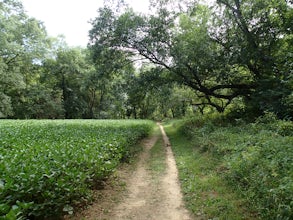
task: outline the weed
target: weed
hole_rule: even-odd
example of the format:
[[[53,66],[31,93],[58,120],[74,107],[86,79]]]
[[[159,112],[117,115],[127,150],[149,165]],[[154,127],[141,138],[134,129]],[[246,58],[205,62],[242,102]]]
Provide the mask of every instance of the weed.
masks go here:
[[[222,172],[226,171],[223,169],[221,160],[211,154],[207,151],[203,152],[199,147],[198,143],[188,138],[180,132],[178,132],[178,126],[174,127],[170,124],[164,127],[165,128],[171,142],[172,147],[176,160],[182,189],[187,206],[195,215],[207,219],[249,219],[252,214],[245,209],[244,202],[230,188],[223,179]]]
[[[182,175],[188,170],[183,179],[187,179],[189,186],[194,184],[198,187],[200,187],[199,179],[198,175],[206,176],[200,164],[211,164],[215,163],[215,167],[210,167],[210,173],[216,168],[222,172],[218,175],[220,181],[225,180],[234,191],[239,193],[251,208],[263,219],[289,219],[293,218],[292,194],[293,190],[293,149],[292,122],[286,121],[280,121],[271,115],[266,115],[255,121],[257,122],[248,124],[242,123],[233,125],[229,123],[209,118],[197,119],[192,119],[186,123],[187,125],[183,122],[178,134],[189,134],[189,142],[188,146],[183,146],[178,142],[174,149],[175,155],[177,154],[177,160],[188,151],[190,155],[183,156],[182,161],[178,164],[184,164],[182,171]],[[200,124],[193,127],[189,125],[200,121]],[[202,160],[198,158],[203,158],[201,163],[195,162]],[[173,141],[179,138],[175,136]],[[201,169],[195,172],[193,169]],[[206,213],[211,213],[206,209]],[[191,177],[187,176],[190,172]],[[207,121],[206,124],[201,121]]]
[[[156,129],[156,134],[154,134],[159,136],[159,138],[155,144],[150,151],[150,158],[149,162],[150,166],[149,165],[150,169],[154,176],[158,176],[163,174],[166,169],[166,160],[165,162],[166,153],[164,143],[162,137],[162,135],[158,132],[160,132],[159,129]]]

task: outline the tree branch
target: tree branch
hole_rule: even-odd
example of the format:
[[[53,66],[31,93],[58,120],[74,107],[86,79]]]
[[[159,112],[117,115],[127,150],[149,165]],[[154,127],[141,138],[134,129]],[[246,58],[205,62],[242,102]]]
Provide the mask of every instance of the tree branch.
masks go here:
[[[17,60],[16,59],[19,55],[20,54],[15,54],[17,55],[13,55],[15,56],[11,58],[6,61],[6,65],[8,65],[13,62],[15,61],[13,60]]]

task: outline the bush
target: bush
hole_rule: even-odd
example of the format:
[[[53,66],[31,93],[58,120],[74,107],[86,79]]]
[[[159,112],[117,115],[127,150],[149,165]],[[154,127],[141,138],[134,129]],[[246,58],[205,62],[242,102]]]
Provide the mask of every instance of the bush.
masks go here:
[[[223,176],[231,185],[234,189],[239,191],[249,202],[251,206],[255,208],[263,219],[293,219],[293,179],[292,181],[293,173],[293,124],[289,121],[280,121],[272,114],[269,113],[257,119],[255,123],[245,124],[243,123],[234,125],[229,122],[224,123],[223,118],[217,119],[210,118],[189,120],[181,126],[181,132],[188,135],[193,138],[196,147],[200,148],[202,152],[207,152],[218,159],[222,160]]]

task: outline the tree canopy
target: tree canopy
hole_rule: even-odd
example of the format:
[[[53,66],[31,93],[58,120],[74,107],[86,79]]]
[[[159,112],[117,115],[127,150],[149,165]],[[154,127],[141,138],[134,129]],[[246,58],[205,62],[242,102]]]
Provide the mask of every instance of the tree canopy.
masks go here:
[[[205,112],[215,110],[219,112],[232,111],[240,113],[246,112],[251,116],[256,116],[268,111],[273,112],[281,118],[293,118],[292,29],[293,16],[292,3],[288,0],[241,0],[218,0],[211,7],[191,0],[186,1],[170,0],[151,1],[152,10],[147,14],[138,13],[119,0],[116,9],[112,3],[98,9],[96,18],[91,21],[92,27],[89,31],[90,40],[87,48],[69,48],[62,38],[53,39],[48,36],[42,22],[28,16],[18,0],[7,0],[0,3],[0,118],[150,118],[179,117],[195,111]]]
[[[46,32],[41,22],[40,22],[33,18],[28,17],[25,13],[21,4],[18,1],[8,0],[0,2],[0,21],[1,19],[0,28],[0,95],[0,117],[2,117],[13,113],[12,104],[12,96],[16,96],[20,89],[25,88],[26,81],[30,80],[33,62],[44,57],[44,45],[47,45]]]
[[[144,15],[136,13],[131,9],[117,15],[109,8],[100,9],[98,17],[92,22],[93,27],[90,33],[91,41],[90,48],[106,48],[113,53],[120,51],[131,57],[143,57],[158,68],[167,69],[171,79],[193,89],[197,96],[197,105],[211,105],[221,112],[236,99],[241,98],[251,110],[259,113],[266,110],[274,111],[281,116],[292,113],[288,112],[285,100],[292,96],[291,89],[292,71],[290,67],[292,63],[292,5],[287,1],[260,1],[218,0],[216,5],[212,8],[198,4],[190,4],[185,11],[181,10],[177,12],[163,4],[159,4],[155,13],[150,15]],[[170,1],[161,1],[167,3]]]

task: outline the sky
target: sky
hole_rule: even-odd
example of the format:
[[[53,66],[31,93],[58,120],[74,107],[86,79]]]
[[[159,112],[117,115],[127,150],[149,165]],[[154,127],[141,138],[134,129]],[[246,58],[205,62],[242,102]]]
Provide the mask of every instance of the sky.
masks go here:
[[[88,33],[91,28],[90,20],[98,16],[97,12],[98,8],[103,6],[104,0],[21,0],[28,15],[37,19],[43,22],[50,37],[56,37],[59,35],[63,35],[68,45],[73,47],[77,46],[86,47],[88,40]],[[133,9],[140,12],[144,12],[148,10],[149,0],[125,0]],[[210,2],[215,0],[203,0],[201,1]]]
[[[77,46],[86,47],[88,40],[88,32],[91,28],[91,25],[89,23],[90,19],[94,19],[97,15],[97,11],[100,6],[101,8],[103,4],[103,0],[21,0],[28,15],[37,19],[43,22],[50,37],[56,37],[59,35],[64,35],[66,41],[69,46]],[[148,9],[148,0],[126,0],[134,9],[134,10],[141,11]]]

